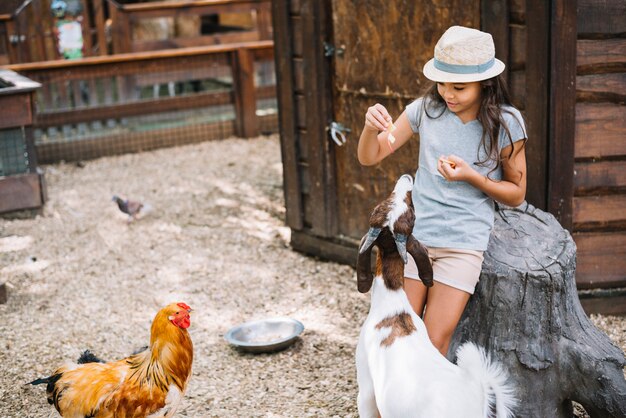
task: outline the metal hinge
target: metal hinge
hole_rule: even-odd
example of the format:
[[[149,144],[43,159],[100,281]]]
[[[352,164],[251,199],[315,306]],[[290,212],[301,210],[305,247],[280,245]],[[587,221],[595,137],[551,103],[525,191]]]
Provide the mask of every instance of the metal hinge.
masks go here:
[[[343,46],[336,47],[328,42],[324,42],[324,54],[326,57],[330,57],[334,55],[340,56],[344,56],[343,55],[345,51],[345,46],[341,45]]]

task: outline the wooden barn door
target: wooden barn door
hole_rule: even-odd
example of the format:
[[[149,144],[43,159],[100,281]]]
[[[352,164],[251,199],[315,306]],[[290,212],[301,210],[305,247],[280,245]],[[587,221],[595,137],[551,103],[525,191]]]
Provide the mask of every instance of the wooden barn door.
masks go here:
[[[372,208],[391,191],[397,178],[404,173],[414,174],[417,167],[419,145],[417,137],[379,165],[372,167],[362,167],[357,160],[357,143],[362,129],[367,108],[376,103],[381,103],[387,108],[394,119],[400,115],[406,105],[420,95],[427,81],[422,75],[421,68],[431,58],[434,46],[441,34],[451,25],[480,27],[480,1],[451,0],[434,3],[430,0],[359,2],[348,0],[332,0],[332,85],[334,121],[350,130],[345,144],[341,146],[335,145],[337,228],[339,237],[356,241],[367,231],[369,215]]]
[[[581,288],[626,287],[626,38],[626,3],[622,0],[595,1],[591,0],[578,0],[577,9],[576,72],[574,168],[572,214],[572,231],[578,250],[577,285]],[[620,301],[622,313],[626,308],[626,293],[622,292]]]

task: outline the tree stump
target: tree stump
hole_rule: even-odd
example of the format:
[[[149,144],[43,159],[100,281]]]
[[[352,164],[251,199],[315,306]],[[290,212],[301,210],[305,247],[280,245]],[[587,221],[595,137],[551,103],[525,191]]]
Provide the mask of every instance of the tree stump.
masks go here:
[[[495,224],[485,256],[479,283],[465,310],[453,337],[449,354],[452,358],[459,345],[466,341],[472,341],[483,347],[505,366],[517,388],[516,394],[520,402],[515,414],[519,417],[573,417],[572,401],[579,402],[592,417],[626,417],[626,383],[623,372],[625,362],[624,353],[601,331],[594,326],[584,312],[579,301],[575,282],[576,246],[571,236],[552,215],[525,203],[517,208],[500,208],[496,214]]]

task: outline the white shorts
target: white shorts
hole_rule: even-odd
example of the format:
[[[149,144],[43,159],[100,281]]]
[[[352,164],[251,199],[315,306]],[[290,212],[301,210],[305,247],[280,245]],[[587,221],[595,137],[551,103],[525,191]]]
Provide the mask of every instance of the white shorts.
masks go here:
[[[483,251],[447,248],[427,248],[429,257],[433,268],[434,280],[466,292],[470,294],[473,294],[481,272],[483,259]],[[405,266],[404,273],[405,278],[419,280],[417,267],[411,255],[407,254],[408,261]]]

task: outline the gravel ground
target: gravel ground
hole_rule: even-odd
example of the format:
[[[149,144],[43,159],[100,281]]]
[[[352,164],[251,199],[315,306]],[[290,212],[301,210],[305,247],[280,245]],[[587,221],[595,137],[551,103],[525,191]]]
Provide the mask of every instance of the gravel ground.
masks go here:
[[[277,136],[248,140],[232,139],[95,160],[82,164],[60,164],[45,167],[49,198],[42,215],[32,219],[0,219],[0,279],[9,285],[9,302],[0,306],[0,417],[45,417],[57,415],[46,401],[43,387],[23,386],[27,381],[47,375],[66,360],[74,360],[87,347],[106,360],[121,358],[148,343],[150,322],[159,308],[173,301],[184,301],[195,309],[190,330],[195,349],[193,375],[178,417],[356,417],[356,384],[354,352],[360,325],[367,312],[370,297],[356,293],[354,269],[308,257],[289,249],[289,228],[285,227],[280,152]],[[222,337],[231,326],[247,320],[286,315],[304,322],[306,330],[294,346],[277,354],[245,355],[231,348]],[[152,209],[141,219],[129,225],[110,199],[113,194],[127,195],[147,202]],[[595,316],[591,319],[626,351],[626,322],[624,318]]]

